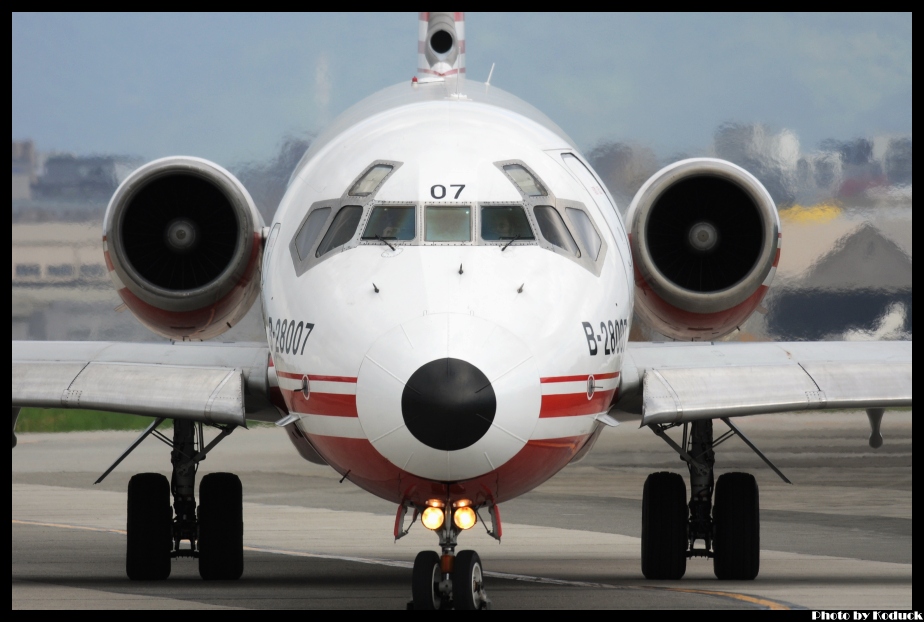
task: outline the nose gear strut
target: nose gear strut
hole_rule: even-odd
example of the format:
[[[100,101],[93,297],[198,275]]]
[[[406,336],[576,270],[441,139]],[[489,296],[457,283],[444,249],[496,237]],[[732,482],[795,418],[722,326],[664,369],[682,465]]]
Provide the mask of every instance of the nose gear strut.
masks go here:
[[[451,502],[446,502],[443,509],[444,519],[441,526],[434,530],[438,535],[441,554],[430,551],[421,551],[415,559],[412,577],[412,598],[406,607],[410,610],[447,610],[451,609],[470,610],[491,609],[491,602],[484,587],[484,574],[479,554],[472,550],[464,550],[456,553],[457,539],[462,530],[456,526],[452,516],[455,510]],[[405,503],[400,506],[396,517],[395,534],[396,539],[405,536],[423,509]],[[492,503],[489,509],[493,528],[487,532],[499,541],[501,532],[499,513]],[[407,509],[415,507],[411,525],[403,527]]]

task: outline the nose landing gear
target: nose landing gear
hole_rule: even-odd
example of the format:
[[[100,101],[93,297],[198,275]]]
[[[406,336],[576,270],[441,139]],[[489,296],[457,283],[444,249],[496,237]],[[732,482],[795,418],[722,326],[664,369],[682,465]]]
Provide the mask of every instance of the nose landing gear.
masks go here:
[[[412,599],[408,604],[408,610],[482,610],[492,608],[485,588],[484,573],[480,556],[474,550],[464,550],[456,553],[457,538],[463,529],[459,527],[453,515],[456,510],[448,502],[442,510],[443,520],[436,528],[434,521],[428,525],[425,516],[422,522],[439,535],[442,556],[433,551],[421,551],[415,559],[412,574]],[[495,505],[489,508],[494,530],[488,530],[489,535],[500,540],[499,513]],[[395,536],[399,538],[408,532],[400,523]],[[399,508],[399,521],[403,521],[406,505]],[[414,519],[419,514],[415,509]]]

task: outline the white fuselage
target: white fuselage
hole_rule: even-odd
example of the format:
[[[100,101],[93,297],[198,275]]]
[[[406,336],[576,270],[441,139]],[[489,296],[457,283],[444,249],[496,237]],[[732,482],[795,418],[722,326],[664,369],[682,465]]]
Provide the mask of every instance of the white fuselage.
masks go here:
[[[520,100],[479,83],[459,96],[455,83],[401,84],[371,97],[347,112],[328,134],[319,138],[296,170],[272,224],[264,262],[262,305],[279,386],[289,412],[299,416],[298,430],[331,466],[365,489],[391,501],[421,503],[434,496],[496,504],[530,490],[568,464],[600,429],[595,417],[608,411],[617,393],[623,352],[632,316],[632,268],[625,229],[614,205],[563,133]],[[479,433],[453,428],[454,388],[433,389],[446,406],[416,412],[418,423],[409,425],[408,380],[426,364],[451,359],[491,384],[494,412]],[[375,239],[362,239],[374,207],[413,208],[413,239]],[[535,239],[483,237],[487,207],[523,209]],[[470,239],[437,240],[435,206],[458,207],[470,222]],[[555,208],[579,247],[579,254],[550,242],[540,229],[537,205]],[[349,206],[361,217],[348,241],[318,256],[318,249],[338,211]],[[389,174],[370,195],[350,196],[350,189],[375,163],[390,165]],[[328,208],[326,219],[309,248],[297,240],[309,212]],[[545,194],[524,192],[504,165],[522,166],[546,189]],[[585,212],[599,237],[598,246],[581,235],[578,210]],[[428,443],[427,434],[440,434],[445,419],[447,438]]]

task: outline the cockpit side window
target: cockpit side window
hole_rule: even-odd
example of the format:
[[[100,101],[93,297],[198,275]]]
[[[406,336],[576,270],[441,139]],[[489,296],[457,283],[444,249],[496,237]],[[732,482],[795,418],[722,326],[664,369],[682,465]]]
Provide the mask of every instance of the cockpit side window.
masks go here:
[[[296,250],[300,259],[304,260],[310,256],[311,251],[321,232],[322,227],[327,220],[331,211],[331,207],[324,207],[313,210],[298,232],[295,241]]]
[[[583,210],[567,207],[566,214],[574,227],[584,249],[595,262],[597,258],[602,244],[601,239],[587,215]]]
[[[425,241],[430,242],[468,242],[472,240],[471,226],[472,216],[470,206],[425,206]]]
[[[509,164],[503,166],[503,169],[513,181],[524,195],[531,197],[548,196],[548,192],[540,181],[528,170],[523,166],[519,164]]]
[[[481,208],[481,236],[484,241],[518,240],[534,240],[535,237],[529,223],[526,213],[522,207],[510,205],[506,206],[485,206]]]
[[[372,211],[362,236],[362,240],[392,240],[405,241],[414,240],[416,233],[416,208],[412,206],[375,206]]]
[[[543,237],[550,243],[562,249],[580,259],[581,253],[570,232],[556,209],[550,206],[542,205],[534,206],[534,213]]]
[[[349,242],[356,232],[363,210],[361,206],[344,206],[337,213],[327,232],[321,242],[316,253],[316,257],[321,257],[332,250]]]
[[[356,197],[363,197],[370,196],[393,170],[394,166],[390,164],[378,164],[373,166],[359,179],[354,183],[349,192],[349,196]]]

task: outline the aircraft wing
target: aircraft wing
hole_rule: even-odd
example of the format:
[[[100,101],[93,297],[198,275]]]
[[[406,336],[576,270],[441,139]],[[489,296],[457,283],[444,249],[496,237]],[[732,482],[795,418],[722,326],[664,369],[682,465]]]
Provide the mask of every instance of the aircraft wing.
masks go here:
[[[211,424],[245,425],[246,418],[272,420],[278,416],[269,401],[268,367],[269,353],[265,344],[208,344],[204,343],[162,344],[99,342],[46,342],[12,341],[12,408],[27,407],[92,409],[198,421]]]
[[[642,425],[680,423],[704,419],[817,409],[856,409],[912,407],[912,341],[900,342],[684,343],[628,343],[617,409],[642,415]]]

